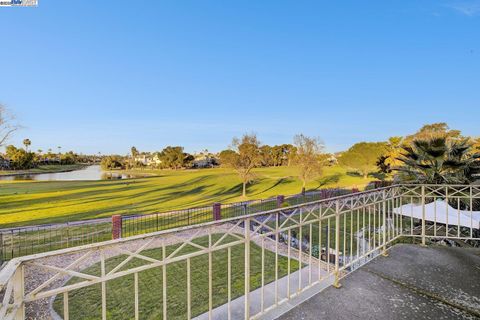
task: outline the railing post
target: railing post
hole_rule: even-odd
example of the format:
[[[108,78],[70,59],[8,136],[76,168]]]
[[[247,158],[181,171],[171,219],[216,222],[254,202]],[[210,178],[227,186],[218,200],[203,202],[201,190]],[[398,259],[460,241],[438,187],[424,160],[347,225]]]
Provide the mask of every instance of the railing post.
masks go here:
[[[277,208],[282,208],[285,200],[284,195],[278,195],[277,198]],[[277,225],[281,225],[280,221],[280,217],[281,215],[279,211],[276,215]]]
[[[244,295],[245,297],[245,301],[244,305],[245,309],[245,315],[244,320],[250,320],[250,298],[249,294],[250,290],[250,232],[251,234],[250,225],[250,218],[247,218],[244,223],[245,233],[245,267],[245,285],[244,283],[245,291]]]
[[[220,220],[222,219],[221,214],[221,203],[214,203],[213,206],[213,220],[216,221]]]
[[[421,196],[422,214],[422,222],[421,220],[422,228],[421,234],[422,240],[422,246],[426,246],[426,240],[425,231],[426,233],[425,218],[426,213],[425,210],[425,187],[423,184],[421,187]]]
[[[13,299],[14,305],[18,305],[18,310],[16,311],[14,319],[17,320],[25,320],[25,314],[24,293],[24,266],[20,264],[17,268],[13,277]]]
[[[122,237],[122,216],[120,215],[113,215],[112,218],[112,239],[118,239]]]
[[[4,233],[0,232],[0,264],[3,264],[3,261],[5,260],[4,243],[3,238],[3,234]]]
[[[382,191],[382,201],[383,221],[383,245],[382,256],[383,256],[387,257],[388,255],[386,248],[386,244],[387,242],[386,238],[387,232],[386,210],[386,192],[384,188]]]
[[[339,282],[340,275],[339,272],[339,268],[340,246],[340,213],[339,200],[336,200],[335,213],[335,266],[334,277],[335,277],[333,286],[336,288],[340,288],[341,284]],[[330,248],[327,248],[329,252]],[[327,255],[331,253],[327,252]]]

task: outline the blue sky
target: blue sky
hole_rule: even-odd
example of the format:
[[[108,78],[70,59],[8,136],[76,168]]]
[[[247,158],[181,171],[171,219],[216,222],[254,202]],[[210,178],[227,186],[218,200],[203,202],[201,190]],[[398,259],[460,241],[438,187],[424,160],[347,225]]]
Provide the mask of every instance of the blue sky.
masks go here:
[[[480,0],[452,1],[447,0],[337,1],[77,1],[39,0],[39,8],[0,8],[0,102],[9,108],[23,127],[10,142],[18,144],[26,137],[32,139],[32,148],[72,150],[87,153],[127,153],[132,144],[141,150],[160,150],[167,145],[181,145],[191,152],[206,148],[212,151],[222,150],[230,144],[232,137],[254,131],[265,144],[289,143],[296,132],[321,137],[330,151],[343,150],[355,142],[383,140],[390,136],[412,133],[425,123],[444,121],[470,135],[480,135],[478,120],[480,116]]]

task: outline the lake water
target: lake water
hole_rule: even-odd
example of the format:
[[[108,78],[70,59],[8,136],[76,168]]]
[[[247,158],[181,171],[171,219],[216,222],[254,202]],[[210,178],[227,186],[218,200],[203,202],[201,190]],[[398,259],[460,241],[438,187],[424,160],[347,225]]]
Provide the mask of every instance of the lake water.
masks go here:
[[[77,181],[86,180],[90,181],[101,180],[111,180],[124,179],[137,178],[147,176],[145,175],[134,175],[117,172],[107,172],[103,171],[99,165],[92,165],[80,170],[76,170],[68,172],[52,173],[33,174],[29,174],[13,176],[0,176],[0,180],[26,180],[49,181]]]

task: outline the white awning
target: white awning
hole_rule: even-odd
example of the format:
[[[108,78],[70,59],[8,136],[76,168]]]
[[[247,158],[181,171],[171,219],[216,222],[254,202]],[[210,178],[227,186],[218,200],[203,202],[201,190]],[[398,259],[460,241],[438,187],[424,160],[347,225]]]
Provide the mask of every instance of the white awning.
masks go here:
[[[450,226],[460,226],[477,229],[480,229],[480,211],[459,210],[452,207],[442,200],[435,200],[437,201],[425,205],[425,217],[426,221],[436,222],[443,224],[447,224]],[[400,214],[407,217],[411,217],[419,219],[422,219],[423,214],[422,205],[407,204],[392,210],[396,214]]]

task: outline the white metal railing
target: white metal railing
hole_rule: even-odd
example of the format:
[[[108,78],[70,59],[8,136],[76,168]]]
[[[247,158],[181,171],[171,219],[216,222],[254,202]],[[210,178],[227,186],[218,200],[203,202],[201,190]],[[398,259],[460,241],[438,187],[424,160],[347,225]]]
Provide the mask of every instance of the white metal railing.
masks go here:
[[[389,187],[264,212],[226,220],[170,230],[13,259],[0,272],[0,296],[2,300],[0,319],[34,319],[49,315],[55,318],[139,319],[152,317],[166,319],[205,319],[258,318],[285,302],[320,283],[330,283],[337,287],[341,278],[378,255],[385,254],[389,246],[401,237],[419,237],[424,245],[428,239],[448,239],[466,241],[480,241],[475,207],[480,199],[480,186],[397,185]],[[451,214],[457,214],[457,221],[452,221]]]

